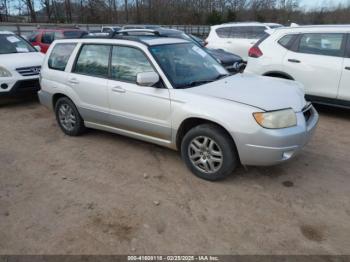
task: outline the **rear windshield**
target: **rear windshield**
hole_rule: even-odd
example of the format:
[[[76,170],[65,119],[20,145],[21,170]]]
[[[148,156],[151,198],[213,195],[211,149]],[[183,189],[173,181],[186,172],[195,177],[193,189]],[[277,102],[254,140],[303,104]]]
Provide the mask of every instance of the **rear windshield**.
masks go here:
[[[21,53],[36,52],[36,50],[27,42],[22,38],[16,35],[10,34],[0,34],[0,54]]]
[[[265,33],[266,27],[262,26],[233,26],[231,27],[224,27],[216,29],[216,31],[217,35],[221,38],[228,38],[247,39],[259,39],[265,36]]]

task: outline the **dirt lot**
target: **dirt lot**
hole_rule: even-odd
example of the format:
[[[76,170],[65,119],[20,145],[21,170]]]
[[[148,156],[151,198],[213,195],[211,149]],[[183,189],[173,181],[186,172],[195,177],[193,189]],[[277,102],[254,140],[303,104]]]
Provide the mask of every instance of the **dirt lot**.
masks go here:
[[[100,131],[91,131],[79,138],[66,137],[59,129],[52,113],[33,100],[14,102],[0,106],[0,254],[131,254],[135,253],[176,254],[350,254],[350,111],[318,107],[321,115],[319,126],[314,138],[297,159],[284,165],[268,168],[240,168],[237,173],[228,180],[217,183],[210,183],[194,177],[185,167],[177,153],[164,148]]]

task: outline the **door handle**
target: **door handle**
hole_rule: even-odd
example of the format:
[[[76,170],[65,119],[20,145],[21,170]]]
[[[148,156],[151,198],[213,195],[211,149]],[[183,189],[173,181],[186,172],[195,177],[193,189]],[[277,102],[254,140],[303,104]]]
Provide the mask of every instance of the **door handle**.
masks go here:
[[[296,59],[288,59],[289,62],[294,63],[301,63],[301,61]]]
[[[345,67],[346,70],[350,70],[350,67]]]
[[[69,79],[68,82],[72,84],[79,84],[79,81],[77,79],[73,78],[71,79]]]
[[[112,88],[112,92],[123,93],[127,92],[126,91],[125,89],[119,86],[114,87]]]
[[[228,44],[232,44],[232,41],[227,41]]]

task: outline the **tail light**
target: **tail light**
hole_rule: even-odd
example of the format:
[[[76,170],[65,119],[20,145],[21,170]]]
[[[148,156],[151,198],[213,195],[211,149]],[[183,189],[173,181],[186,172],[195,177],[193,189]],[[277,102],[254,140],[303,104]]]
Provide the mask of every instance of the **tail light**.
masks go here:
[[[249,51],[249,57],[255,58],[259,58],[259,57],[263,56],[263,54],[261,50],[260,50],[258,46],[253,46]]]

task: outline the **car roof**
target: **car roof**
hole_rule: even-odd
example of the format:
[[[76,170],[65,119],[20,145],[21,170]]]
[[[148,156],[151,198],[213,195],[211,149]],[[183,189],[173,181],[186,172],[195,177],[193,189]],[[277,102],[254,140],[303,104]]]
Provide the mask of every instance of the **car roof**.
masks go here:
[[[140,44],[148,46],[165,45],[170,44],[189,43],[191,42],[183,39],[166,37],[148,36],[124,36],[126,37],[108,38],[94,38],[72,39],[67,39],[57,40],[54,42],[61,43],[93,43],[104,44],[102,43],[109,44],[131,44],[135,45]]]
[[[303,25],[305,26],[286,27],[282,27],[274,29],[273,28],[273,32],[349,32],[350,30],[350,25]]]
[[[267,27],[267,25],[263,23],[257,22],[229,22],[231,23],[226,23],[218,25],[212,26],[212,28],[228,27],[233,26],[260,26]]]
[[[0,31],[0,34],[4,34],[8,35],[9,34],[14,35],[14,33],[9,31]]]

